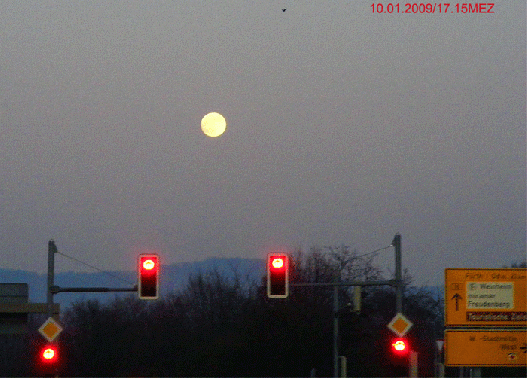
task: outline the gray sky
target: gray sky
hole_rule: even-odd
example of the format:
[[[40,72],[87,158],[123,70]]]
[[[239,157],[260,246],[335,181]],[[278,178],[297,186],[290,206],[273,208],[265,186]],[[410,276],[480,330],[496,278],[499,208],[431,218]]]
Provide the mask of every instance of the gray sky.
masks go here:
[[[442,284],[445,267],[497,267],[526,258],[526,1],[496,1],[492,14],[464,14],[454,12],[426,14],[400,14],[372,14],[371,1],[246,0],[110,1],[16,1],[3,1],[0,16],[0,175],[0,238],[3,268],[47,271],[46,242],[53,237],[62,252],[107,269],[133,270],[137,252],[157,249],[166,263],[201,260],[210,256],[260,258],[274,249],[346,244],[362,254],[389,245],[396,231],[402,234],[403,262],[419,284]],[[200,130],[200,119],[211,110],[224,114],[228,130],[219,138],[207,138]],[[388,248],[373,261],[393,272],[393,252]],[[56,262],[57,271],[86,269],[81,265],[59,256]]]

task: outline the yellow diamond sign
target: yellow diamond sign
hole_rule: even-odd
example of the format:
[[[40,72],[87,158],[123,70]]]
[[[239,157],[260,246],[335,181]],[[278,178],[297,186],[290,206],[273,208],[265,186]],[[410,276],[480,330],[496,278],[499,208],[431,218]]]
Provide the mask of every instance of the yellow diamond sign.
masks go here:
[[[38,331],[50,342],[52,341],[62,332],[63,328],[51,317],[49,317],[39,329]]]
[[[391,321],[388,325],[388,328],[391,330],[400,337],[404,336],[412,326],[414,324],[409,320],[401,313],[397,313],[396,315]]]

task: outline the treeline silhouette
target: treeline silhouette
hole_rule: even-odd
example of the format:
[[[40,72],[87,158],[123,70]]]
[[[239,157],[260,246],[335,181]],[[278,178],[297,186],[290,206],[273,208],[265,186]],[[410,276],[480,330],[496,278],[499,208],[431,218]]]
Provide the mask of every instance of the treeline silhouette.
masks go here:
[[[266,292],[266,276],[259,282],[250,282],[234,272],[228,277],[214,270],[192,276],[185,289],[150,302],[138,300],[135,295],[119,298],[104,304],[96,300],[75,302],[60,318],[65,328],[59,342],[62,365],[58,374],[68,376],[309,376],[313,370],[317,376],[333,376],[333,287],[291,287],[289,299],[268,299]],[[395,291],[390,286],[362,288],[362,312],[353,313],[353,288],[342,287],[339,291],[339,325],[340,331],[339,354],[347,357],[348,376],[394,376],[395,368],[389,350],[392,333],[386,327],[395,314]],[[360,257],[345,247],[336,247],[329,252],[313,247],[307,254],[299,250],[292,255],[291,282],[332,282],[336,280],[383,280],[381,272],[372,262],[372,256]],[[441,298],[437,294],[412,286],[410,275],[406,271],[403,312],[415,324],[407,336],[411,347],[419,353],[419,376],[433,376],[435,339],[443,337],[443,310]],[[38,342],[30,342],[31,354],[35,355]],[[29,363],[30,374],[40,374]],[[42,339],[40,335],[31,334],[29,338]]]

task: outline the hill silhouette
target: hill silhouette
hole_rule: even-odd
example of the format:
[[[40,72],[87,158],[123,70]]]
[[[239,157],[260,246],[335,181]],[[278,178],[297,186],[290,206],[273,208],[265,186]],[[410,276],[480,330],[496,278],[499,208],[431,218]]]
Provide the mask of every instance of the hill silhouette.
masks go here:
[[[255,259],[229,258],[211,258],[201,261],[180,263],[161,266],[160,293],[161,297],[171,292],[176,292],[185,288],[190,276],[217,270],[223,277],[230,278],[239,277],[241,282],[258,282],[265,273],[265,260]],[[63,288],[68,287],[95,287],[132,288],[137,283],[137,273],[133,271],[110,271],[89,273],[83,272],[64,272],[55,274],[55,285]],[[35,303],[46,303],[47,274],[38,274],[30,271],[4,269],[0,268],[0,283],[29,283],[29,301]],[[108,301],[120,296],[130,295],[130,292],[113,292],[109,293],[60,293],[55,296],[55,303],[60,303],[62,312],[74,302],[92,299],[98,299],[102,302]]]

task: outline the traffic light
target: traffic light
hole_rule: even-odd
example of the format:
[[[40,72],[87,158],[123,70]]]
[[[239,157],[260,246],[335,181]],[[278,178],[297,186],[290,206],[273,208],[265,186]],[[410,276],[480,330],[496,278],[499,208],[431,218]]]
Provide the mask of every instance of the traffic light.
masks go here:
[[[58,374],[61,369],[62,361],[57,344],[51,343],[44,343],[39,345],[38,345],[36,350],[37,354],[36,363],[34,366],[34,370],[32,375],[45,376],[58,376]]]
[[[41,350],[40,355],[42,363],[49,365],[55,364],[58,360],[59,355],[58,354],[58,348],[54,345],[49,344],[44,346]]]
[[[400,356],[404,356],[408,354],[408,344],[405,338],[397,338],[392,341],[392,350],[394,354]]]
[[[388,360],[390,363],[390,371],[391,375],[399,377],[408,376],[409,368],[409,362],[410,346],[407,338],[395,338],[391,340],[390,351],[390,356]]]
[[[140,254],[138,261],[138,293],[139,299],[157,299],[159,296],[159,257],[155,254]]]
[[[268,253],[267,270],[267,293],[269,298],[287,298],[289,291],[289,258],[287,254],[283,253]]]

